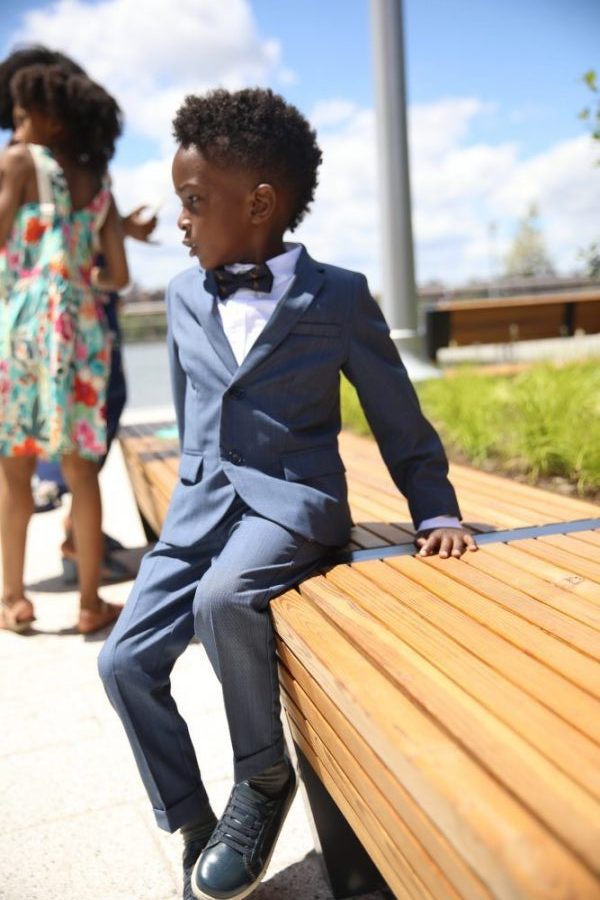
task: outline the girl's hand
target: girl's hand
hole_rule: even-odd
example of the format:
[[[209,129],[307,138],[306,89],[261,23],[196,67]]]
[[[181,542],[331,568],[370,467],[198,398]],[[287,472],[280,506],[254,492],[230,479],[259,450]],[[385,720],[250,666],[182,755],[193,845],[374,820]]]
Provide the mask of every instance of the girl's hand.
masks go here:
[[[158,223],[158,218],[156,213],[145,219],[142,214],[149,207],[145,204],[136,208],[126,216],[122,216],[122,225],[124,234],[139,241],[147,243],[155,243],[149,240]]]
[[[462,528],[437,528],[416,537],[415,543],[419,548],[418,555],[422,557],[438,554],[442,558],[454,557],[459,559],[466,550],[473,551],[478,549],[474,537]]]

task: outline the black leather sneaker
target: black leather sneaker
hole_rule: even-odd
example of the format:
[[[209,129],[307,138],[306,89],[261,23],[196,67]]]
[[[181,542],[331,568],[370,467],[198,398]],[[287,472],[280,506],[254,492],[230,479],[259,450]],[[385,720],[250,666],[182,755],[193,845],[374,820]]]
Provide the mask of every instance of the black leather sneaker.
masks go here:
[[[205,848],[207,841],[196,840],[185,844],[183,850],[182,858],[183,872],[183,900],[194,900],[191,884],[191,878],[193,869],[203,849]]]
[[[193,870],[191,882],[194,897],[200,900],[242,900],[256,888],[265,874],[278,836],[293,799],[297,785],[294,769],[288,761],[290,776],[283,793],[272,800],[255,790],[245,780],[234,786],[225,811]]]

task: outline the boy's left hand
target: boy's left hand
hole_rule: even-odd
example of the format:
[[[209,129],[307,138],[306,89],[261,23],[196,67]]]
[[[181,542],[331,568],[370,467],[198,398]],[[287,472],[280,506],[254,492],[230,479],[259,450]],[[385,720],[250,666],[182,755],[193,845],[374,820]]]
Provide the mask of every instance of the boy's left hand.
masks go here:
[[[426,533],[418,536],[415,541],[419,549],[418,556],[427,556],[437,554],[442,558],[454,557],[459,559],[466,550],[473,551],[478,549],[475,540],[471,534],[461,528],[436,528]]]

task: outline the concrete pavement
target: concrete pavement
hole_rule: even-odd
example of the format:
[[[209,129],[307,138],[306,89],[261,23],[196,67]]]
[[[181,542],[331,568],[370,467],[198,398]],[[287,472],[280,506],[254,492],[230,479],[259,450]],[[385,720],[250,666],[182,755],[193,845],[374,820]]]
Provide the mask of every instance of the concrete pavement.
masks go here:
[[[37,620],[30,634],[19,636],[0,630],[0,801],[2,812],[0,835],[0,899],[11,900],[79,900],[86,897],[110,900],[173,900],[180,896],[180,838],[157,829],[121,725],[106,699],[96,671],[96,658],[107,632],[85,638],[76,634],[77,594],[61,584],[59,551],[63,510],[34,515],[28,541],[27,588],[36,608]],[[180,659],[173,673],[173,689],[179,707],[188,721],[214,811],[221,812],[230,791],[232,774],[231,751],[218,683],[201,647],[194,643]],[[273,857],[266,879],[253,896],[258,900],[326,900],[331,896],[313,850],[311,834],[299,791]],[[132,562],[138,561],[146,546],[119,448],[114,447],[102,475],[105,529],[130,549],[126,555]],[[131,582],[103,587],[102,594],[108,601],[125,602]]]

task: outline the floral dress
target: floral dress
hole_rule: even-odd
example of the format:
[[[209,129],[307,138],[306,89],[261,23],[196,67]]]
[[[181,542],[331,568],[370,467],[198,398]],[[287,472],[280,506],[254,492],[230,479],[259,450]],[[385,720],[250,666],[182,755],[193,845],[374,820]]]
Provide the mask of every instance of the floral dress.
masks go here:
[[[106,446],[106,421],[105,398],[110,356],[109,336],[101,301],[91,288],[90,281],[95,242],[112,202],[108,176],[104,177],[100,191],[86,207],[74,211],[64,173],[46,146],[29,145],[36,169],[39,201],[26,203],[18,211],[0,263],[0,456],[35,456],[55,460],[72,451],[94,461],[104,455]]]

